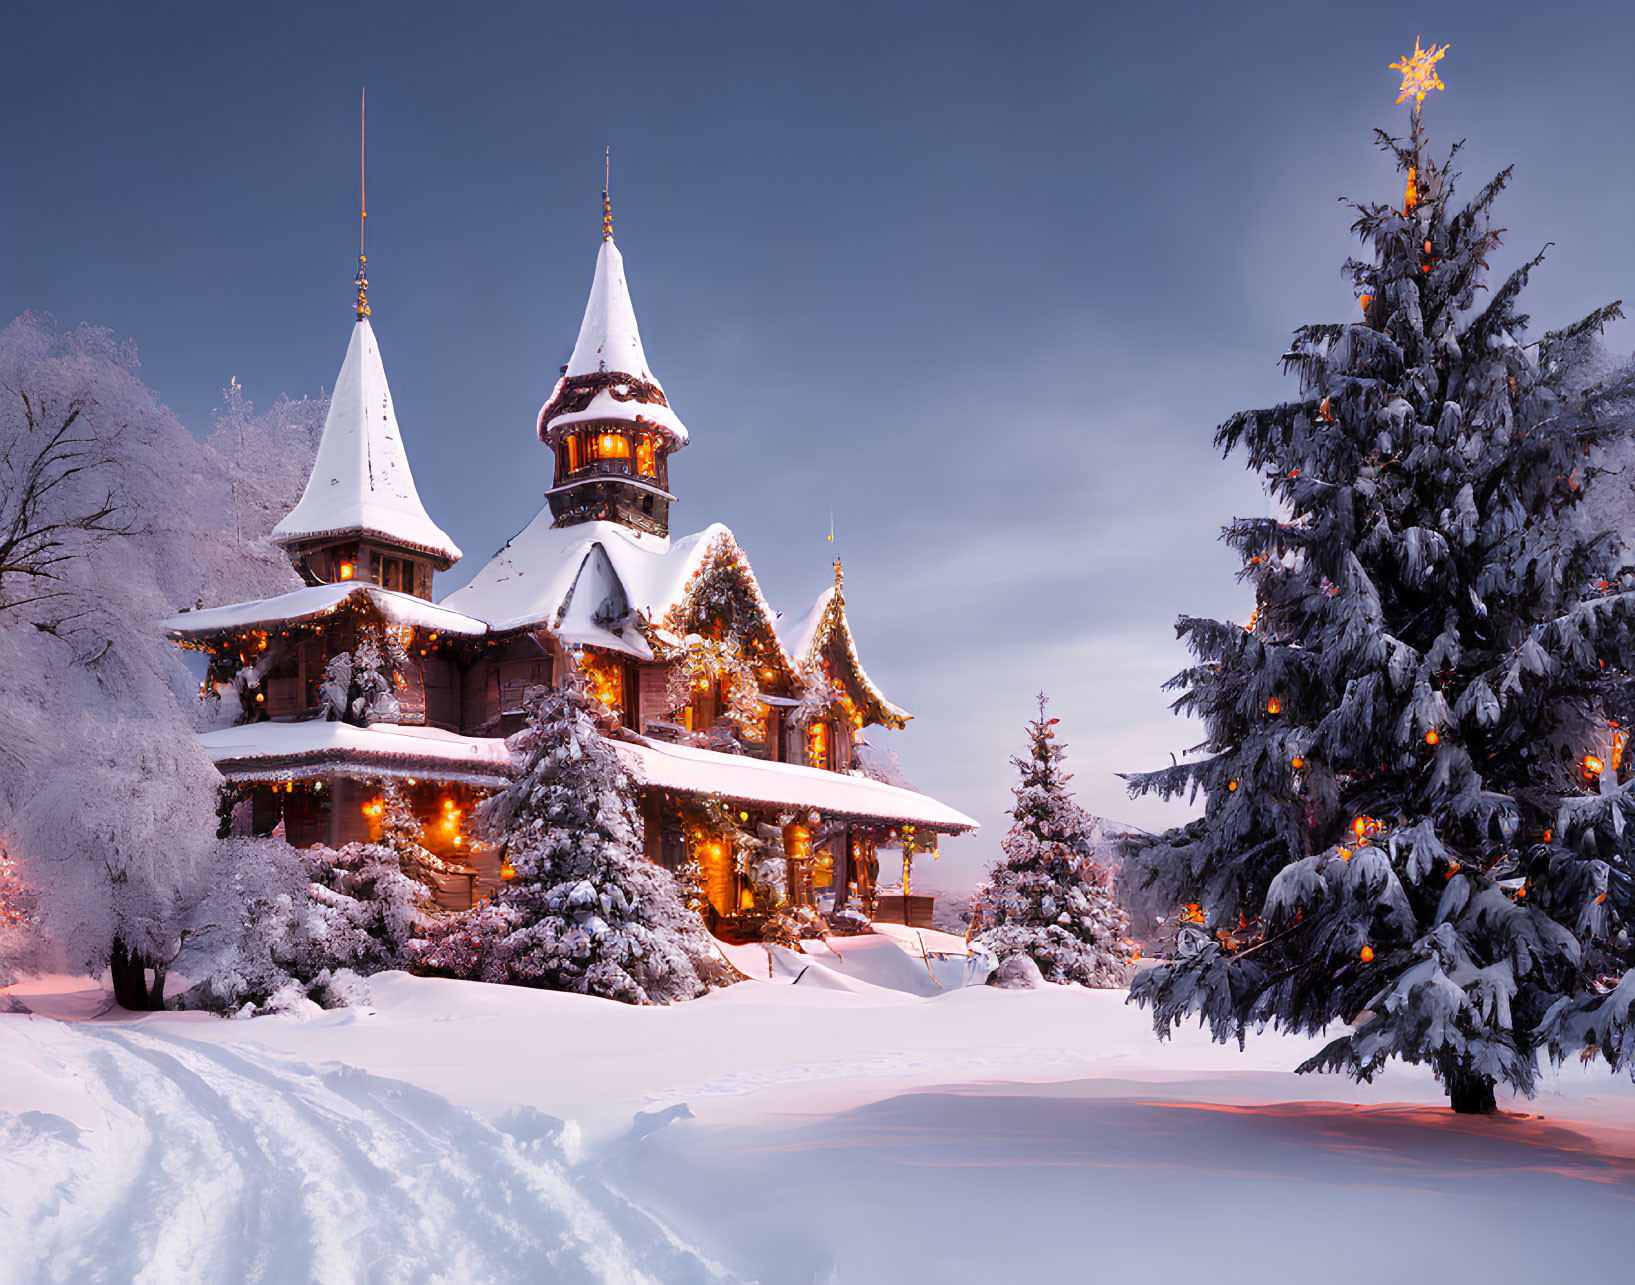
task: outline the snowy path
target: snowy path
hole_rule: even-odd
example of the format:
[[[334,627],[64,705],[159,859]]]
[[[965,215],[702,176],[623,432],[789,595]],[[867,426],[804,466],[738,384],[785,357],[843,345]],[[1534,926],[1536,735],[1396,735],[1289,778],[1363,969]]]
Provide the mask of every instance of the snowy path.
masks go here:
[[[59,1281],[687,1281],[719,1277],[594,1181],[570,1180],[552,1141],[512,1137],[437,1095],[344,1066],[315,1067],[257,1049],[252,1057],[154,1028],[9,1019],[7,1032],[40,1071],[76,1080],[102,1121],[90,1128],[51,1112],[0,1113],[0,1281]],[[551,1122],[524,1113],[517,1132],[546,1132]]]
[[[1575,1064],[1497,1120],[1459,1120],[1423,1070],[1393,1067],[1374,1087],[1290,1074],[1313,1042],[1268,1035],[1241,1052],[1190,1029],[1159,1045],[1144,1015],[1113,992],[957,990],[924,996],[857,982],[871,961],[853,947],[850,978],[746,983],[676,1008],[637,1009],[582,997],[385,974],[372,980],[372,1009],[230,1022],[191,1014],[98,1017],[100,993],[22,997],[70,1021],[0,1013],[0,1281],[585,1281],[746,1279],[806,1285],[1078,1279],[1112,1273],[1150,1281],[1219,1281],[1540,1280],[1559,1274],[1561,1244],[1615,1247],[1635,1224],[1635,1085]]]

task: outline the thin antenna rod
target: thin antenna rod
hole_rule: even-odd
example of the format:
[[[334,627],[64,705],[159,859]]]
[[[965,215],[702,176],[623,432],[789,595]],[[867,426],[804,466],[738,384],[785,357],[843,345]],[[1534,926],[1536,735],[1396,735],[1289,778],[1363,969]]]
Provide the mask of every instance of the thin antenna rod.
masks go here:
[[[612,240],[612,217],[610,193],[611,149],[609,145],[605,154],[603,232],[605,241]]]
[[[366,184],[366,87],[360,95],[360,141],[359,164],[360,196],[358,272],[354,282],[357,288],[356,307],[356,318],[361,321],[371,314],[367,298],[368,282],[366,274],[365,235],[365,221],[367,217]]]

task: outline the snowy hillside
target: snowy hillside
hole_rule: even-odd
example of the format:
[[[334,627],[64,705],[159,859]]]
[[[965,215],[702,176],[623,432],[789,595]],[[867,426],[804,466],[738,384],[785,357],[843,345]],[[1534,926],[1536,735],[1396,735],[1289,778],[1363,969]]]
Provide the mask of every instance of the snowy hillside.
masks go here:
[[[36,1010],[0,1018],[0,1280],[524,1280],[1003,1281],[1110,1271],[1166,1281],[1190,1276],[1206,1246],[1242,1245],[1251,1210],[1277,1207],[1277,1243],[1216,1262],[1214,1277],[1269,1280],[1266,1255],[1322,1263],[1326,1279],[1377,1281],[1380,1262],[1336,1251],[1366,1226],[1388,1225],[1420,1277],[1520,1279],[1555,1269],[1554,1237],[1445,1236],[1448,1221],[1475,1211],[1493,1228],[1546,1217],[1564,1236],[1606,1239],[1627,1227],[1635,1195],[1635,1094],[1629,1081],[1573,1066],[1535,1102],[1492,1120],[1453,1117],[1429,1074],[1394,1067],[1374,1089],[1288,1073],[1316,1045],[1267,1035],[1240,1054],[1189,1029],[1162,1046],[1119,991],[966,989],[881,939],[859,939],[836,959],[747,948],[772,975],[683,1005],[637,1008],[585,997],[386,974],[372,978],[372,1009],[231,1021],[179,1013],[93,1018],[106,997],[60,979],[13,988],[13,1003]]]

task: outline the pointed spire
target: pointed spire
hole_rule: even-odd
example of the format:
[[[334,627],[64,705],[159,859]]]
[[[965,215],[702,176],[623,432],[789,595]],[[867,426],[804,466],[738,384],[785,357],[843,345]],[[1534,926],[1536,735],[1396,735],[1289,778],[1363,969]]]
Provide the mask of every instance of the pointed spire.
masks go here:
[[[449,566],[462,555],[457,545],[429,518],[417,492],[402,442],[385,373],[369,319],[361,317],[355,325],[343,365],[337,377],[312,472],[299,503],[273,530],[273,539],[284,546],[336,537],[357,536],[419,552]]]
[[[612,223],[612,215],[610,195],[610,164],[611,149],[609,145],[605,155],[605,165],[603,199],[604,208],[603,217],[603,241],[608,242],[613,240]]]
[[[647,361],[627,284],[621,252],[610,234],[600,245],[590,293],[574,350],[550,401],[543,407],[537,423],[542,439],[550,428],[607,418],[639,421],[670,434],[679,445],[687,442],[687,430],[670,406]]]
[[[359,162],[360,196],[358,272],[355,278],[356,294],[356,317],[360,322],[372,314],[367,300],[368,282],[366,274],[366,263],[364,227],[367,216],[365,148],[366,136],[366,87],[360,97],[360,145]]]

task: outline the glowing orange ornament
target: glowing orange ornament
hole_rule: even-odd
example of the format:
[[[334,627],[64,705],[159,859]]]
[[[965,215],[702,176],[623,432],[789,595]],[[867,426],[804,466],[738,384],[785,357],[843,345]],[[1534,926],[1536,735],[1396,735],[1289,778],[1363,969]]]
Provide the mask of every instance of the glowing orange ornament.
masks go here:
[[[1275,697],[1267,700],[1266,710],[1268,714],[1275,715],[1281,712],[1281,705],[1279,700]]]
[[[1371,962],[1374,957],[1374,953],[1371,947],[1365,944],[1361,949],[1359,956],[1363,963]]]
[[[1592,754],[1584,755],[1582,764],[1585,775],[1591,778],[1599,777],[1604,770],[1604,763],[1600,758]]]
[[[1439,734],[1434,727],[1425,733],[1425,744],[1433,746],[1439,743]]]

